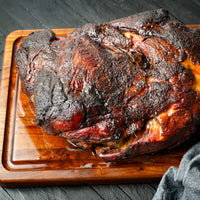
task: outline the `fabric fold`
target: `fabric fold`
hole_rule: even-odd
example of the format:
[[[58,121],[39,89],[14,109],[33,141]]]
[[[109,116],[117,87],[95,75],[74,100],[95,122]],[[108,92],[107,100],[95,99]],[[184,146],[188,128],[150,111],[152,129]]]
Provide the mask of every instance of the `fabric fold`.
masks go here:
[[[200,198],[200,142],[195,145],[187,152],[186,152],[181,161],[179,168],[174,167],[170,167],[166,173],[165,173],[160,182],[156,192],[153,198],[153,200],[174,200],[172,199],[179,200],[199,200]]]

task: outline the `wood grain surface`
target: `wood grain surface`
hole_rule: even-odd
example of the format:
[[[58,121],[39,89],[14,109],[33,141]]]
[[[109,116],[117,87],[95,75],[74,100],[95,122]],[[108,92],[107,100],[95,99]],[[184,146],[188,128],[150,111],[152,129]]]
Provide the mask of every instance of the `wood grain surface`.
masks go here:
[[[101,183],[106,184],[110,183],[149,182],[158,181],[170,166],[178,166],[183,155],[196,141],[196,135],[188,142],[178,148],[171,150],[167,150],[151,155],[147,155],[136,157],[132,159],[128,159],[117,163],[106,162],[90,152],[80,150],[68,143],[66,139],[58,136],[53,136],[47,133],[40,127],[36,125],[34,107],[23,91],[16,66],[15,56],[16,52],[24,37],[36,30],[19,30],[13,32],[8,35],[6,41],[3,61],[1,87],[0,92],[0,151],[2,159],[0,166],[0,184],[4,186],[24,186],[28,184],[32,186],[70,184],[68,185],[79,184],[97,184]],[[57,36],[63,36],[72,31],[74,29],[53,29]],[[193,28],[198,26],[189,26]]]
[[[105,22],[114,19],[128,16],[140,12],[163,7],[168,9],[170,14],[171,18],[185,24],[200,24],[200,2],[197,0],[176,0],[178,1],[170,0],[167,1],[163,0],[148,0],[150,1],[142,0],[78,0],[47,0],[43,1],[37,0],[28,1],[24,0],[0,0],[0,64],[2,62],[4,51],[4,46],[7,35],[15,30],[53,28],[63,28],[80,27],[87,23],[96,23]],[[10,188],[0,187],[0,199],[6,200],[21,199],[31,200],[34,199],[42,199],[47,200],[56,199],[79,200],[79,199],[88,200],[94,200],[98,199],[107,200],[125,199],[142,200],[151,200],[157,188],[158,182],[157,183],[139,184],[120,184],[73,186],[45,187],[29,187],[28,183],[26,188]],[[5,125],[1,125],[2,128]]]

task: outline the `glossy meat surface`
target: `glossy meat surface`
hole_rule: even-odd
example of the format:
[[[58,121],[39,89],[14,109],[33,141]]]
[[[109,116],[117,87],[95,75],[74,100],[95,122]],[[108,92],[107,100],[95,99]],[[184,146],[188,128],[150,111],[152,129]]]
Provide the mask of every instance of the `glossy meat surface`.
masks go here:
[[[26,94],[34,103],[37,121],[39,125],[45,128],[47,132],[65,137],[71,142],[83,149],[91,150],[104,159],[113,161],[156,151],[180,144],[190,137],[199,122],[200,108],[199,92],[200,88],[200,35],[198,30],[194,31],[176,22],[170,22],[167,10],[161,9],[142,13],[136,15],[102,24],[88,24],[63,37],[57,37],[50,29],[33,33],[25,38],[17,53],[16,59],[19,72]]]

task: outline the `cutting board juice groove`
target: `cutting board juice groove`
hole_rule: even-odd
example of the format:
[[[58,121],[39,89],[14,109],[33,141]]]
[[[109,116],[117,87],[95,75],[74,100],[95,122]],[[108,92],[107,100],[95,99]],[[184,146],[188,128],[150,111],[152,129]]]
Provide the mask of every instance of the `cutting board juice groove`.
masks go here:
[[[142,156],[116,163],[106,162],[90,152],[84,151],[77,149],[63,138],[51,135],[46,132],[40,127],[36,125],[34,109],[33,105],[24,93],[17,70],[15,58],[16,52],[24,37],[36,30],[21,30],[15,31],[8,35],[5,45],[0,92],[0,150],[2,159],[0,165],[0,184],[6,186],[15,185],[15,184],[24,186],[28,183],[31,185],[54,185],[65,184],[112,183],[135,182],[150,182],[159,180],[165,172],[171,165],[178,166],[183,155],[197,140],[196,136],[184,145],[178,148],[169,151],[167,150],[151,155]],[[56,36],[63,36],[72,31],[74,29],[55,29]],[[197,27],[192,25],[192,28]]]

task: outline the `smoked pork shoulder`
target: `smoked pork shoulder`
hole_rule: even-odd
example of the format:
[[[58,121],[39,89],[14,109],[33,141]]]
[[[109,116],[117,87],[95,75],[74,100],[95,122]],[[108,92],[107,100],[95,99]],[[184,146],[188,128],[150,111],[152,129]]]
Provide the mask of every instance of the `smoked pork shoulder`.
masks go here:
[[[16,55],[17,66],[24,90],[27,95],[34,104],[37,124],[45,129],[48,133],[65,137],[68,141],[81,148],[92,151],[103,159],[112,161],[159,151],[163,149],[176,146],[188,139],[195,130],[200,120],[200,31],[188,29],[185,25],[170,20],[168,11],[163,9],[144,12],[121,19],[102,24],[87,24],[81,28],[77,28],[71,33],[61,37],[56,36],[54,32],[50,30],[34,32],[25,38]]]

